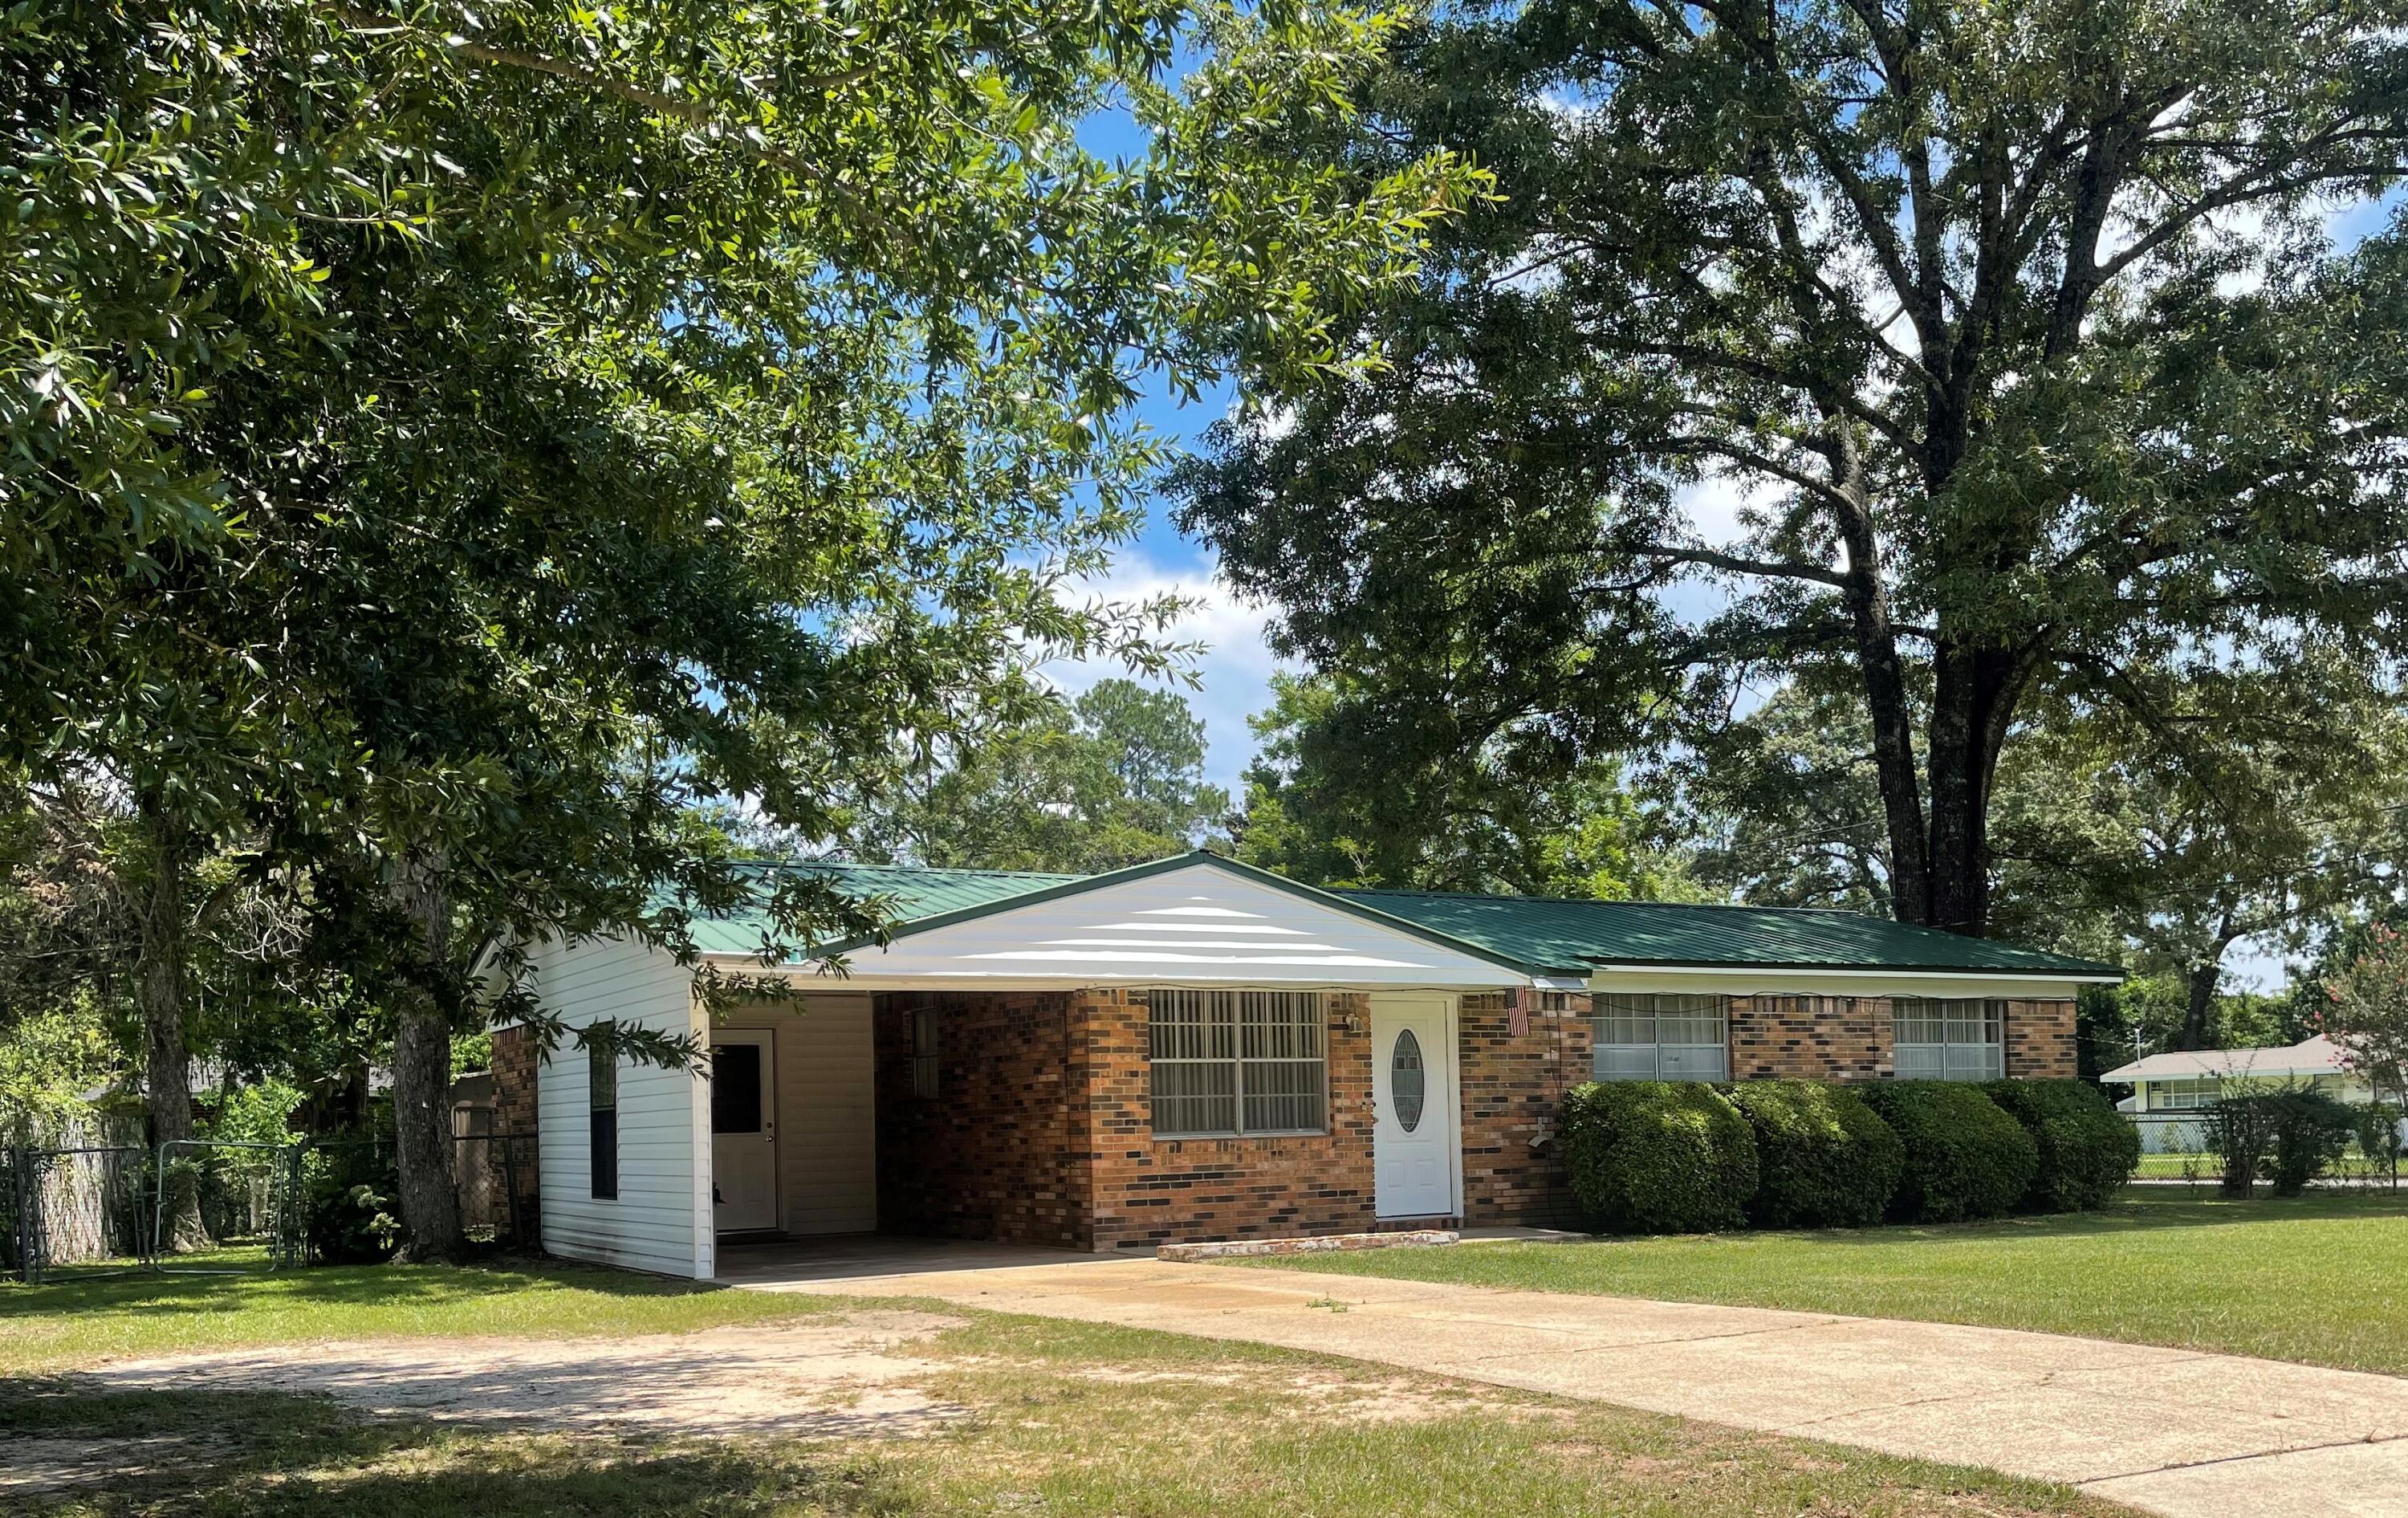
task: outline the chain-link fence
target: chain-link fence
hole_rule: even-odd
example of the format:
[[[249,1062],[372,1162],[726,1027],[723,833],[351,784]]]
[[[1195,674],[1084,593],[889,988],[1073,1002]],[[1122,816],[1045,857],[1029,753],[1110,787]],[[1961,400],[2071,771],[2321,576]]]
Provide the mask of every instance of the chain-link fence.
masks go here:
[[[24,1282],[136,1269],[197,1274],[272,1270],[307,1263],[353,1263],[385,1257],[401,1241],[392,1144],[386,1139],[311,1138],[282,1144],[182,1139],[150,1149],[136,1144],[0,1148],[0,1271]],[[539,1248],[535,1135],[477,1133],[458,1137],[454,1155],[455,1192],[465,1235],[475,1249],[527,1253]]]
[[[540,1248],[535,1134],[469,1133],[455,1137],[454,1175],[462,1225],[470,1241],[528,1253]]]

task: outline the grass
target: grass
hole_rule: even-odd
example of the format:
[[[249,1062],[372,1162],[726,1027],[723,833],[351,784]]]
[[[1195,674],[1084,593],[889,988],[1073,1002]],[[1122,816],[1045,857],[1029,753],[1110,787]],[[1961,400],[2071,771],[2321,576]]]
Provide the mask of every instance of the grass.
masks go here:
[[[36,1373],[104,1358],[381,1337],[586,1336],[681,1331],[742,1322],[790,1319],[826,1310],[815,1298],[724,1290],[600,1268],[550,1264],[521,1268],[333,1267],[222,1275],[119,1274],[80,1279],[71,1275],[37,1286],[0,1282],[0,1375]]]
[[[2229,1202],[2133,1192],[2106,1212],[1945,1226],[1547,1242],[1473,1242],[1442,1249],[1404,1249],[1297,1256],[1247,1264],[1322,1272],[1776,1308],[2010,1327],[2248,1354],[2357,1369],[2408,1375],[2408,1196],[2327,1193],[2286,1201]]]
[[[1669,1515],[1695,1518],[1810,1512],[1884,1518],[2119,1513],[2126,1511],[2043,1483],[1483,1387],[1473,1388],[1287,1352],[1127,1329],[951,1310],[965,1324],[905,1352],[935,1363],[915,1383],[970,1414],[916,1439],[681,1439],[504,1432],[361,1415],[325,1400],[259,1393],[100,1394],[69,1379],[0,1384],[0,1456],[105,1440],[118,1472],[106,1485],[8,1497],[9,1512],[36,1518],[559,1518],[603,1513],[731,1518],[940,1518],[1039,1514],[1054,1518],[1464,1518],[1507,1512],[1534,1518]],[[437,1295],[489,1323],[496,1295],[561,1301],[541,1283],[466,1296],[446,1276]],[[418,1298],[417,1271],[387,1269],[352,1286],[364,1298]],[[219,1310],[286,1312],[251,1282],[219,1296]],[[95,1283],[62,1289],[49,1311],[73,1316]]]

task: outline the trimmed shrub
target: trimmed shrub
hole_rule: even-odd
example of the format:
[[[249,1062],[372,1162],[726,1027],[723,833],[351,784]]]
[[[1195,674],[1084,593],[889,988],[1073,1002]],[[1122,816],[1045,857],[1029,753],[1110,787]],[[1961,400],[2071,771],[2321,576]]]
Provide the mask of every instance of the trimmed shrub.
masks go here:
[[[1582,1084],[1566,1096],[1561,1127],[1574,1196],[1585,1211],[1606,1230],[1631,1232],[1702,1232],[1741,1226],[1757,1181],[1757,1160],[1753,1132],[1732,1103],[1712,1086],[1695,1082],[1634,1081]]]
[[[2031,1136],[1976,1084],[1945,1081],[1900,1081],[1870,1083],[1859,1088],[1865,1100],[1895,1132],[1904,1148],[1900,1184],[1892,1200],[1888,1215],[1899,1221],[1950,1222],[2004,1215],[2028,1193],[2040,1162]]]
[[[1984,1088],[1992,1100],[2020,1123],[2035,1142],[2039,1167],[2020,1205],[2035,1211],[2087,1210],[2105,1206],[2128,1181],[2139,1161],[2141,1142],[2137,1126],[2121,1116],[2097,1087],[2073,1078],[1994,1081]]]
[[[1743,1081],[1727,1088],[1727,1097],[1751,1124],[1756,1147],[1758,1185],[1747,1210],[1751,1223],[1763,1227],[1860,1226],[1880,1222],[1899,1182],[1904,1153],[1899,1138],[1852,1087],[1798,1080]]]

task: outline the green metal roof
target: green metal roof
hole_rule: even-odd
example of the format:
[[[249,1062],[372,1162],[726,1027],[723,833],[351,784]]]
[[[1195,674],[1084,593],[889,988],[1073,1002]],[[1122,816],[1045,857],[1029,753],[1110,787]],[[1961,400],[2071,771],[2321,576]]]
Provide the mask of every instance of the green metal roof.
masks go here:
[[[811,861],[757,866],[765,874],[783,870],[828,877],[846,895],[857,896],[887,896],[897,925],[973,910],[1015,897],[1088,879],[1076,874],[939,868]],[[692,926],[696,948],[706,954],[752,955],[760,951],[767,926],[766,913],[753,909],[713,919],[697,915]]]
[[[1162,860],[1101,876],[804,862],[761,867],[819,873],[849,895],[886,896],[899,935],[1200,861],[1399,928],[1470,948],[1535,974],[1587,975],[1597,965],[1910,970],[2017,975],[2119,975],[2114,967],[1841,910],[1585,900],[1386,890],[1320,890],[1221,857],[1198,853]],[[749,955],[760,950],[765,924],[760,912],[745,912],[695,923],[696,947],[706,953]]]
[[[1584,973],[1595,965],[1913,969],[1950,972],[2078,975],[2120,974],[2113,967],[1843,910],[1540,898],[1383,890],[1347,890],[1335,893],[1420,926],[1481,944],[1536,969]]]

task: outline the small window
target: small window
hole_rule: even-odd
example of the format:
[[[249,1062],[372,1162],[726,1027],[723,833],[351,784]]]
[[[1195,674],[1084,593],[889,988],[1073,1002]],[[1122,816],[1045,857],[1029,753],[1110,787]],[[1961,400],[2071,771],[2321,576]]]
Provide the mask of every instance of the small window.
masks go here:
[[[1892,999],[1894,1074],[1900,1080],[1987,1081],[2002,1077],[2004,1002],[1997,999],[1900,997]]]
[[[1608,995],[1596,997],[1593,1011],[1593,1077],[1599,1081],[1656,1080],[1717,1081],[1728,1079],[1727,998],[1720,995]]]
[[[1149,1035],[1153,1125],[1156,1138],[1320,1132],[1326,1127],[1326,1067],[1324,1023],[1319,996],[1303,993],[1203,990],[1157,990],[1150,993]]]
[[[2216,1099],[2219,1081],[2212,1078],[2150,1081],[2149,1086],[2149,1110],[2191,1111],[2201,1110],[2213,1106]]]
[[[600,1199],[614,1199],[617,1195],[617,1073],[615,1051],[604,1045],[589,1046],[589,1153],[592,1196]]]
[[[936,1008],[921,1007],[912,1010],[912,1096],[922,1099],[933,1099],[939,1095],[939,1019]]]
[[[711,1113],[713,1134],[758,1134],[763,1131],[765,1115],[762,1103],[763,1046],[750,1042],[719,1043],[712,1050]]]
[[[1411,1028],[1399,1030],[1392,1050],[1390,1087],[1395,1117],[1402,1131],[1409,1134],[1416,1130],[1426,1104],[1426,1075],[1418,1038]]]

